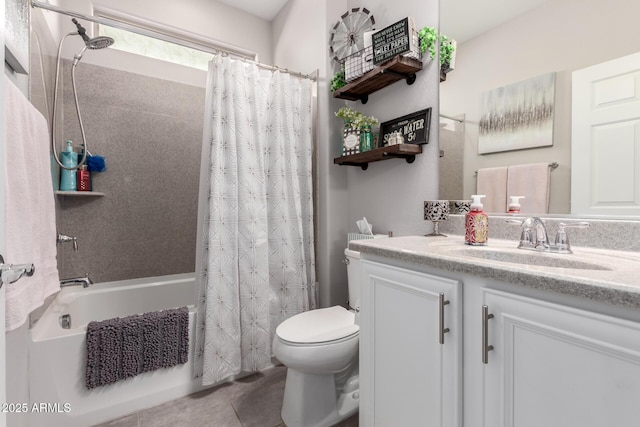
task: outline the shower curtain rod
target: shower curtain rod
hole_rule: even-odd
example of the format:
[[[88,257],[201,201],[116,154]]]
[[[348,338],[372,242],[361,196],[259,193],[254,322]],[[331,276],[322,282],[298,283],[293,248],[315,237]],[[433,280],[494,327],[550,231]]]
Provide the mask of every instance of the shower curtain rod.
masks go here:
[[[447,115],[443,114],[439,114],[440,117],[452,120],[460,123],[464,122],[464,120],[459,118],[457,118]]]
[[[254,63],[258,67],[272,71],[280,71],[298,77],[316,81],[317,77],[311,75],[293,71],[276,66],[260,63],[249,57],[255,57],[255,53],[240,48],[236,48],[229,46],[217,46],[215,47],[186,40],[156,31],[136,26],[113,19],[102,17],[81,14],[76,12],[64,9],[48,3],[36,0],[31,0],[31,6],[92,22],[106,25],[156,39],[168,42],[182,46],[214,54],[226,54],[238,57],[245,61]]]

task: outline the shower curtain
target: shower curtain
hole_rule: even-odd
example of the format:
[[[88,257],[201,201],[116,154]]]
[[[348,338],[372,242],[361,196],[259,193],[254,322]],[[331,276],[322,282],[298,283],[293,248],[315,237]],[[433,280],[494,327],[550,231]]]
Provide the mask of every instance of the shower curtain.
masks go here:
[[[210,62],[207,81],[198,224],[197,278],[199,282],[194,371],[204,385],[214,384],[235,374],[260,370],[271,363],[271,344],[277,325],[288,317],[315,307],[315,275],[312,178],[312,82],[283,72],[266,70],[253,63],[219,55]]]

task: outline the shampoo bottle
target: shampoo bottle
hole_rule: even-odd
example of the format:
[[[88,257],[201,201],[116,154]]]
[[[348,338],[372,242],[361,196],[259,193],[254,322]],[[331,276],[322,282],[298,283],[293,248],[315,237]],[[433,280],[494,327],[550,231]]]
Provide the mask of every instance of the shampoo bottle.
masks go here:
[[[61,168],[60,190],[65,191],[76,191],[77,187],[77,173],[75,169],[70,170]],[[71,140],[67,140],[65,151],[61,152],[60,159],[62,164],[66,167],[73,168],[77,167],[78,161],[78,156],[76,152],[74,152]]]
[[[480,200],[486,196],[484,195],[472,195],[472,201],[469,212],[465,216],[465,244],[479,246],[487,244],[488,238],[488,216],[483,210],[483,206]]]
[[[525,198],[525,196],[510,196],[510,200],[511,200],[508,206],[508,213],[520,213],[521,210],[520,199]]]

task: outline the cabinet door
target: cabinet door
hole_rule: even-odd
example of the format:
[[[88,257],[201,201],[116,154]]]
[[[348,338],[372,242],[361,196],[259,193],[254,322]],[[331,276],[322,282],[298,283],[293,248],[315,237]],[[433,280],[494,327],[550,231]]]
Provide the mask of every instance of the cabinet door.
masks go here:
[[[371,262],[363,261],[363,287],[362,292],[360,345],[361,379],[360,422],[362,426],[442,426],[453,427],[461,425],[461,313],[460,282]],[[441,304],[441,292],[444,297],[448,304]],[[450,329],[442,336],[440,331],[444,328]],[[441,323],[441,309],[444,318]]]
[[[495,348],[488,352],[488,362],[484,367],[484,427],[626,427],[640,424],[640,324],[497,291],[483,289],[483,300],[493,318],[488,320],[488,344]],[[473,420],[468,420],[470,426],[481,425]],[[481,307],[477,307],[477,316],[481,319]],[[483,366],[478,352],[478,366]]]

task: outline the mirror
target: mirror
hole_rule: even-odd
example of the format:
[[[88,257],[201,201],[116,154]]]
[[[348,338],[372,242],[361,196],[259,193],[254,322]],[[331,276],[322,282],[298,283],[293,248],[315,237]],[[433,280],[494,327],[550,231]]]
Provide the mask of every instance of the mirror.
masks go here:
[[[440,166],[440,199],[469,199],[476,191],[476,170],[483,168],[542,162],[558,162],[558,167],[551,171],[549,214],[567,214],[571,212],[571,73],[576,70],[640,51],[640,39],[637,35],[637,18],[640,14],[640,3],[635,0],[623,0],[615,2],[601,2],[596,0],[485,0],[447,0],[440,3],[440,25],[441,33],[457,41],[455,68],[440,85],[440,114],[447,117],[440,117],[440,149],[444,151]],[[555,97],[552,146],[478,155],[478,143],[481,95],[488,91],[552,72],[556,72]]]

